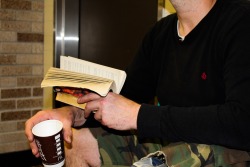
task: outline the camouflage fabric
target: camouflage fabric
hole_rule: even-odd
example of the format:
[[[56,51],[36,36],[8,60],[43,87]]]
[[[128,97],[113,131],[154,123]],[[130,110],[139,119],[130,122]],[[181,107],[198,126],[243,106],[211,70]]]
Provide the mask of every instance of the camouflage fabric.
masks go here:
[[[211,146],[202,144],[186,143],[173,143],[163,142],[158,140],[144,141],[138,141],[135,132],[128,131],[126,132],[120,132],[99,127],[97,128],[89,128],[98,141],[100,154],[101,154],[102,166],[105,167],[120,167],[131,166],[132,164],[148,154],[159,150],[163,151],[167,157],[168,166],[177,167],[240,167],[250,167],[250,164],[246,161],[250,161],[250,154],[244,151],[234,150],[229,149],[219,146]]]
[[[202,166],[203,167],[236,167],[248,167],[249,165],[250,164],[246,161],[250,161],[250,157],[248,153],[244,151],[234,150],[228,149],[224,147],[212,145],[199,144],[189,143],[174,143],[166,145],[162,149],[162,151],[167,155],[168,165],[172,165],[176,167],[188,167],[186,166],[198,167]]]
[[[123,132],[102,128],[90,128],[91,131],[96,138],[98,142],[100,154],[101,154],[102,166],[112,167],[116,167],[131,166],[133,162],[135,162],[146,155],[151,152],[154,152],[161,149],[160,144],[156,144],[158,142],[155,142],[155,144],[145,142],[142,144],[139,143],[134,132],[130,131]]]

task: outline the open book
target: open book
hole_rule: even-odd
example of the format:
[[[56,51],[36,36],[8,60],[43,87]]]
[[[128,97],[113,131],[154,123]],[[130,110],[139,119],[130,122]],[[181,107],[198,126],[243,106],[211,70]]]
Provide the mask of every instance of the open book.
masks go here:
[[[85,104],[77,104],[77,98],[82,95],[91,91],[96,93],[102,96],[106,96],[110,90],[119,94],[122,88],[126,78],[126,74],[124,71],[117,69],[98,64],[83,60],[68,56],[60,56],[60,68],[51,67],[46,74],[41,84],[41,87],[53,87],[57,93],[56,100],[75,106],[81,108],[85,108]]]

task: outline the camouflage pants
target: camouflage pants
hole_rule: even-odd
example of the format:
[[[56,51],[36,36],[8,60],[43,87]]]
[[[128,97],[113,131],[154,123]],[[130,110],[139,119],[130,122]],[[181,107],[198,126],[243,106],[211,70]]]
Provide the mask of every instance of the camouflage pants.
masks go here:
[[[218,146],[213,146],[201,144],[185,143],[170,143],[159,141],[160,140],[141,141],[137,139],[135,132],[128,131],[124,132],[117,131],[99,127],[95,128],[90,128],[92,133],[96,138],[98,142],[102,162],[102,166],[107,167],[120,167],[131,166],[132,163],[136,161],[150,153],[161,150],[167,155],[167,163],[169,166],[180,167],[246,167],[250,167],[250,163],[247,162],[250,161],[250,154],[244,151],[233,150]]]

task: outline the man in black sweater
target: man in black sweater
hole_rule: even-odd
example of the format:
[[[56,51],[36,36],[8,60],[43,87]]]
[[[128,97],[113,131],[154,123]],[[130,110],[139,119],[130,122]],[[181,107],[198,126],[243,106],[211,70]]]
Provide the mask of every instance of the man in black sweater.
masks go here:
[[[127,70],[127,79],[120,95],[110,92],[105,98],[92,93],[78,99],[78,103],[87,103],[85,111],[72,107],[60,108],[61,112],[47,111],[42,111],[29,120],[26,125],[26,133],[30,141],[34,154],[39,156],[30,131],[32,126],[43,119],[60,118],[65,124],[65,140],[70,143],[71,126],[79,126],[85,123],[85,118],[91,119],[92,116],[103,125],[91,129],[82,128],[74,133],[73,149],[68,152],[73,154],[77,152],[83,156],[74,157],[91,166],[108,165],[127,165],[153,151],[162,149],[167,155],[169,165],[190,166],[192,160],[194,166],[222,166],[237,165],[246,166],[250,156],[246,151],[250,151],[250,88],[250,1],[244,0],[170,0],[177,12],[159,21],[145,37],[136,57]],[[110,146],[114,147],[113,151],[102,151],[108,140],[115,141],[127,141],[125,148],[111,141]],[[120,158],[116,156],[107,156],[112,160],[106,160],[105,155],[114,152],[122,147]],[[89,158],[84,155],[84,149],[91,151],[93,157]],[[159,105],[148,104],[156,97]],[[96,159],[99,155],[97,149],[99,145],[101,160]],[[76,147],[83,149],[76,151],[71,151]],[[130,159],[125,156],[124,151],[130,155]],[[149,142],[153,147],[144,144]],[[51,118],[48,113],[53,113]],[[97,113],[92,114],[95,109]],[[70,155],[69,161],[73,159]],[[90,140],[85,141],[84,137]]]

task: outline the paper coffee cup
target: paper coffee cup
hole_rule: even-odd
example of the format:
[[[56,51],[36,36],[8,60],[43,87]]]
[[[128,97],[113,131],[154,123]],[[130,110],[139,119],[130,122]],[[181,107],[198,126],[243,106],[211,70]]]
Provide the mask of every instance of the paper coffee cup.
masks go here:
[[[33,127],[32,132],[34,136],[36,144],[39,150],[40,157],[44,166],[47,167],[61,167],[64,165],[65,161],[64,147],[64,143],[62,131],[63,126],[62,122],[61,122],[57,120],[47,120],[37,124]]]

